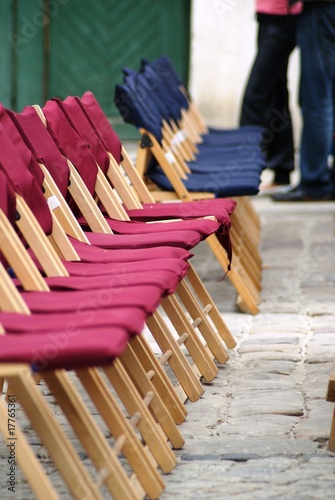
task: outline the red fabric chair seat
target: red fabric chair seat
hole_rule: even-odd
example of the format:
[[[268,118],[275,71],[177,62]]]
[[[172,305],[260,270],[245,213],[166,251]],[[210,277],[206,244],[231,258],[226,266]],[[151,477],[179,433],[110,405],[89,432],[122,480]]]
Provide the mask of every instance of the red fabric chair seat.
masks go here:
[[[93,331],[93,328],[107,328],[111,326],[116,326],[126,329],[130,335],[139,333],[143,330],[147,314],[143,309],[132,307],[126,308],[114,309],[99,311],[99,314],[80,315],[75,312],[62,314],[52,313],[28,315],[5,312],[0,312],[0,323],[8,334],[13,334],[40,333],[47,336],[49,332],[56,331],[65,335],[70,335],[79,334],[84,331],[89,330]]]
[[[145,260],[151,260],[157,258],[174,258],[188,260],[193,255],[186,250],[178,247],[163,246],[158,248],[115,250],[111,251],[93,246],[88,245],[73,238],[69,237],[70,240],[83,262],[98,263],[105,263],[130,262]]]
[[[31,364],[33,371],[41,371],[51,369],[73,369],[94,366],[101,366],[111,363],[115,357],[120,356],[126,348],[129,336],[127,330],[119,327],[110,326],[109,328],[94,329],[90,331],[81,332],[80,335],[68,336],[64,339],[63,332],[56,332],[48,333],[48,329],[45,330],[46,335],[28,333],[19,337],[15,334],[11,334],[0,336],[0,363],[22,363]]]
[[[169,233],[181,231],[194,231],[199,233],[203,239],[214,233],[219,229],[220,225],[217,221],[209,220],[195,219],[176,221],[167,223],[161,222],[154,222],[149,224],[134,220],[128,221],[120,221],[106,217],[106,221],[115,234],[130,235],[165,233]],[[80,223],[82,227],[86,224],[81,218]],[[164,217],[163,220],[168,218]]]
[[[121,235],[115,234],[115,235],[87,232],[86,235],[91,244],[97,247],[108,249],[135,249],[150,248],[162,246],[167,246],[184,248],[189,250],[196,246],[202,239],[200,234],[194,231],[177,231],[175,232],[167,232],[148,234]]]
[[[55,291],[70,290],[74,291],[97,290],[105,288],[112,289],[125,289],[129,287],[141,285],[152,285],[160,287],[164,295],[173,293],[181,280],[180,276],[172,270],[156,270],[153,272],[127,272],[126,267],[124,271],[114,275],[83,277],[51,277],[45,279],[50,289]]]
[[[126,209],[129,216],[132,220],[147,221],[155,220],[158,218],[181,218],[185,220],[191,219],[195,217],[201,217],[213,215],[224,225],[230,227],[230,220],[229,216],[233,213],[236,205],[235,201],[228,198],[224,199],[213,199],[185,202],[170,202],[147,204],[141,205],[144,208],[128,210]]]
[[[161,286],[147,285],[136,285],[126,288],[108,288],[89,291],[62,291],[40,292],[22,292],[21,295],[32,313],[68,313],[75,312],[82,315],[99,314],[100,310],[128,307],[142,308],[148,314],[152,314],[159,306],[163,291]]]
[[[113,275],[124,271],[126,268],[127,272],[135,271],[148,273],[157,270],[169,270],[173,266],[174,272],[179,274],[180,278],[184,277],[189,267],[186,261],[175,259],[155,259],[157,260],[136,261],[112,264],[113,265],[105,264],[91,264],[87,262],[74,262],[62,261],[71,276],[115,276]]]

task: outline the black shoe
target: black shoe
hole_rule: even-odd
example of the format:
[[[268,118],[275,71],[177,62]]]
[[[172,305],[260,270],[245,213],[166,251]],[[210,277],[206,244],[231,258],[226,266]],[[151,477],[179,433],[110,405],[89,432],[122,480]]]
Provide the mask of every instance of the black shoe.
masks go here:
[[[322,201],[331,201],[335,198],[331,195],[326,195],[319,197],[308,195],[298,186],[287,191],[287,192],[275,194],[271,196],[271,200],[279,202],[301,202]]]

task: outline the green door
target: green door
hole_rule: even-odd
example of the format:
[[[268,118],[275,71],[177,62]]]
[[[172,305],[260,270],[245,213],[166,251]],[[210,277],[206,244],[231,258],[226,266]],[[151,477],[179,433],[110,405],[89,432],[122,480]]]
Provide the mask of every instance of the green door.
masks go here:
[[[54,96],[64,98],[68,95],[80,95],[88,89],[94,93],[108,116],[112,119],[114,124],[122,123],[118,113],[113,104],[114,85],[122,81],[122,66],[138,69],[140,58],[152,59],[164,53],[170,57],[180,75],[187,81],[188,72],[190,23],[190,0],[5,0],[1,0],[0,5],[0,24],[1,28],[0,61],[1,79],[0,100],[7,106],[20,110],[24,105],[36,103],[43,104],[47,98]],[[133,134],[133,128],[125,126],[118,130],[124,138]]]
[[[121,67],[125,66],[137,69],[141,58],[153,59],[163,53],[169,54],[180,73],[187,79],[189,44],[190,0],[73,0],[60,7],[59,14],[51,21],[50,52],[50,94],[63,98],[67,95],[80,94],[89,89],[94,93],[109,117],[120,117],[113,104],[114,85],[122,81]],[[116,118],[114,124],[122,121]],[[128,133],[133,129],[129,128]]]

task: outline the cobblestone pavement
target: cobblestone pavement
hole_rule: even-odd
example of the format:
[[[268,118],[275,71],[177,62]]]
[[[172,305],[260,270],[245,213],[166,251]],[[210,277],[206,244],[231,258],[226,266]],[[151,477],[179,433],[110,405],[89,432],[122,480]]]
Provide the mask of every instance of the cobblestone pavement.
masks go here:
[[[333,405],[325,401],[326,388],[335,351],[335,274],[334,203],[304,204],[276,204],[265,198],[256,198],[254,203],[262,222],[261,251],[264,263],[262,299],[259,314],[255,317],[241,313],[236,308],[236,294],[228,280],[220,281],[222,270],[215,262],[206,244],[202,244],[196,253],[194,261],[238,343],[227,364],[219,368],[219,374],[213,383],[207,385],[204,396],[196,403],[187,403],[188,417],[180,428],[186,442],[184,448],[177,452],[178,464],[173,473],[165,477],[166,489],[162,499],[285,499],[297,500],[335,498],[335,454],[326,451]],[[21,475],[16,476],[17,486],[15,495],[7,491],[5,469],[0,467],[0,498],[29,500],[33,497]],[[18,414],[19,421],[52,478],[55,471],[22,415]],[[69,497],[56,476],[54,480],[62,499]],[[0,463],[6,456],[5,444],[0,439]]]
[[[335,498],[335,455],[326,450],[329,433],[333,406],[324,399],[335,351],[335,274],[334,203],[276,204],[267,198],[256,198],[254,203],[262,222],[261,251],[264,266],[262,298],[259,314],[255,317],[234,312],[233,291],[226,283],[222,294],[222,282],[214,281],[221,271],[213,262],[206,247],[200,249],[198,268],[238,342],[237,350],[231,354],[228,364],[220,368],[219,376],[209,385],[199,403],[187,404],[188,417],[182,428],[186,441],[184,449],[178,452],[179,464],[167,481],[167,488],[163,498],[204,499],[308,499]]]

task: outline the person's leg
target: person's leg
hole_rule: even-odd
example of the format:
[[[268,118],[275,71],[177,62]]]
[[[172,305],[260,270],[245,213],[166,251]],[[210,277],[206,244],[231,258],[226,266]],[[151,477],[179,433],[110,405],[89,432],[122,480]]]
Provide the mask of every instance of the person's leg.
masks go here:
[[[286,75],[289,56],[295,46],[296,23],[297,17],[288,18],[280,16],[258,15],[258,50],[245,91],[241,112],[240,125],[258,124],[264,127],[264,146],[268,154],[269,168],[278,169],[278,183],[289,183],[289,172],[294,169],[293,148],[293,136],[288,101],[287,79]]]
[[[286,35],[284,26],[280,16],[275,16],[263,14],[258,14],[258,51],[253,64],[246,87],[243,99],[240,120],[241,125],[250,125],[254,124],[266,126],[267,110],[268,103],[271,98],[277,79],[280,75],[282,70],[282,66],[288,59],[289,54],[293,49],[292,44],[286,40]]]
[[[333,118],[333,89],[335,73],[335,4],[317,3],[307,4],[302,15],[298,31],[298,40],[301,50],[301,68],[300,101],[303,119],[303,129],[301,141],[301,158],[300,162],[301,176],[300,186],[303,192],[310,196],[321,197],[330,195],[332,190],[328,160],[332,145],[332,133],[334,129]]]
[[[275,179],[280,176],[284,177],[285,172],[288,184],[289,178],[289,173],[294,170],[294,148],[292,124],[292,120],[289,105],[289,92],[287,86],[287,72],[288,60],[282,66],[281,72],[277,80],[273,94],[273,99],[269,105],[270,116],[268,121],[270,130],[273,134],[272,140],[268,143],[268,154],[269,168],[275,170]]]

